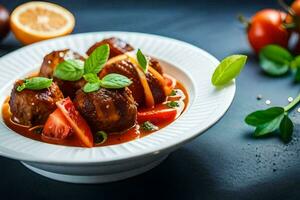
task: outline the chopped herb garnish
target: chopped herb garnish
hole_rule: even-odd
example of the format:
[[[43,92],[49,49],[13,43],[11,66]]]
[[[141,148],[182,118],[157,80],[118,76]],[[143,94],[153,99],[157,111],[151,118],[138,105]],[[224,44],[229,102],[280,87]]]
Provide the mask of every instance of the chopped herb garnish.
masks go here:
[[[158,127],[153,124],[149,121],[145,121],[147,122],[144,122],[141,126],[142,129],[146,131],[155,131],[159,129]]]
[[[100,131],[96,132],[95,136],[94,140],[95,138],[95,144],[103,144],[107,139],[107,133],[103,131]]]
[[[177,92],[176,90],[172,90],[169,96],[174,96],[178,93]]]
[[[169,108],[172,108],[179,107],[179,103],[175,101],[171,101],[166,104]]]
[[[43,128],[44,127],[38,126],[40,127],[36,127],[30,131],[32,131],[32,133],[37,134],[42,134]]]

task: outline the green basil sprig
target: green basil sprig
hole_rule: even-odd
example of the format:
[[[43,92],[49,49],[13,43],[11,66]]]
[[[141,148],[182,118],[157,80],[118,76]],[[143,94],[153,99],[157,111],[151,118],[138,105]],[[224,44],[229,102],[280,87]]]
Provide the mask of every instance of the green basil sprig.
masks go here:
[[[290,65],[291,65],[291,68],[295,75],[294,81],[297,83],[299,83],[300,81],[300,56],[296,56],[293,61],[292,61]]]
[[[211,81],[214,86],[221,86],[225,85],[231,81],[233,79],[239,75],[239,74],[242,70],[246,62],[247,58],[247,56],[243,55],[232,55],[228,57],[227,57],[221,61],[221,62],[215,70],[212,77]]]
[[[113,73],[112,73],[103,77],[101,81],[100,82],[100,86],[105,88],[112,89],[118,89],[123,88],[128,86],[133,82],[125,76],[119,74]]]
[[[133,82],[125,76],[118,74],[112,73],[105,76],[100,80],[98,76],[95,76],[91,74],[87,75],[88,76],[84,75],[85,80],[88,81],[83,88],[83,91],[87,93],[96,91],[100,89],[101,87],[109,89],[120,89],[128,86]]]
[[[88,93],[96,91],[100,89],[100,82],[93,83],[89,83],[89,82],[85,84],[83,88],[83,91],[86,93]]]
[[[260,65],[264,72],[270,75],[275,76],[279,76],[287,74],[289,71],[293,72],[294,76],[294,81],[296,82],[300,82],[300,56],[298,56],[294,57],[289,51],[282,47],[277,45],[269,45],[263,48],[262,48],[259,54]]]
[[[32,77],[34,78],[29,78],[24,80],[23,84],[17,87],[17,91],[20,92],[25,89],[36,90],[38,90],[45,89],[50,87],[52,83],[52,79],[50,79],[43,77]]]
[[[146,57],[141,51],[139,48],[136,54],[137,60],[144,73],[147,73],[148,69],[148,61]]]
[[[289,71],[290,65],[294,58],[293,57],[287,50],[277,45],[269,45],[263,48],[262,48],[259,54],[260,65],[263,70],[269,75],[278,76],[286,74]]]
[[[105,44],[96,48],[92,53],[84,62],[80,60],[71,60],[73,59],[63,61],[62,63],[58,64],[54,72],[54,76],[62,80],[71,81],[76,81],[81,79],[83,75],[90,74],[96,74],[100,72],[103,68],[109,57],[110,50],[109,45]]]
[[[109,57],[110,51],[109,45],[105,44],[96,48],[86,60],[84,63],[84,72],[85,74],[90,73],[94,73],[96,74],[100,72],[104,66],[107,61]]]
[[[252,113],[248,115],[245,119],[245,121],[248,125],[256,127],[254,134],[255,137],[259,137],[271,134],[277,131],[279,131],[279,135],[281,139],[285,142],[289,142],[291,140],[293,132],[293,127],[294,127],[293,123],[289,117],[288,114],[291,109],[300,102],[300,93],[291,103],[284,107],[272,107],[268,109],[264,110],[259,110]]]
[[[84,62],[80,60],[73,60],[69,59],[71,60],[66,60],[58,64],[54,72],[54,76],[62,80],[72,81],[76,81],[81,79],[84,73]]]

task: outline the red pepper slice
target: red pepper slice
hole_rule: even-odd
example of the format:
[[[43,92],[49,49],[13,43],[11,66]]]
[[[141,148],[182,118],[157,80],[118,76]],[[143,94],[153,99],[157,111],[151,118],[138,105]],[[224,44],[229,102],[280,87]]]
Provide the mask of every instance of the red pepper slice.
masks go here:
[[[137,117],[138,122],[141,123],[146,122],[144,121],[149,121],[155,124],[163,123],[164,122],[168,122],[174,120],[177,114],[177,110],[175,109],[161,109],[157,110],[153,110],[141,112],[138,112]]]

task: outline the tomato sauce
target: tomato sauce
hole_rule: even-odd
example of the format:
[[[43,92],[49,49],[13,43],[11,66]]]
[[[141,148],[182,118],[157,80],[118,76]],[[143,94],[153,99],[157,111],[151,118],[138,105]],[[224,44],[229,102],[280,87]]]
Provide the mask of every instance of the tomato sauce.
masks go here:
[[[83,146],[77,138],[75,134],[73,134],[66,139],[62,140],[56,140],[43,137],[41,133],[41,127],[34,127],[30,128],[16,123],[11,120],[11,115],[8,102],[9,100],[9,96],[2,107],[2,114],[4,122],[9,128],[23,136],[29,138],[39,141],[46,142],[46,143],[62,145],[69,146],[74,146],[81,147]],[[134,127],[121,133],[109,133],[107,139],[104,143],[100,144],[96,144],[93,146],[103,146],[119,144],[143,137],[156,132],[157,131],[146,131],[141,128],[139,124],[136,124]],[[180,110],[178,110],[177,117],[185,110],[188,103],[189,99],[187,92],[183,85],[178,81],[174,90],[178,93],[174,96],[169,96],[166,101],[175,101],[182,100],[182,105]],[[147,109],[140,109],[139,111],[159,110],[169,108],[165,103],[161,103],[163,104],[156,105],[155,108]],[[154,124],[160,129],[165,127],[175,120],[170,121],[166,121],[162,123]]]

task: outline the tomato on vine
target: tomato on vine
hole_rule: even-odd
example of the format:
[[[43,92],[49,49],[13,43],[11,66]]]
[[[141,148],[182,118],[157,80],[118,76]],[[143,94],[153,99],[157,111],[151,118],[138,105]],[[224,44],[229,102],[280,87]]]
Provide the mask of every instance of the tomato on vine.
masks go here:
[[[281,46],[287,48],[288,46],[290,35],[290,31],[286,29],[283,25],[285,19],[287,14],[281,11],[273,9],[265,9],[258,12],[252,17],[250,21],[247,21],[243,16],[239,16],[239,20],[247,26],[247,32],[248,40],[251,46],[257,54],[261,49],[267,45],[272,44],[276,44]]]

